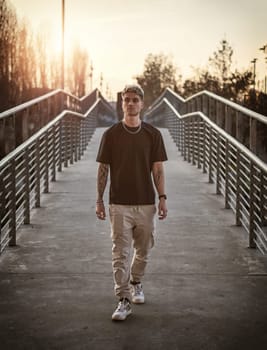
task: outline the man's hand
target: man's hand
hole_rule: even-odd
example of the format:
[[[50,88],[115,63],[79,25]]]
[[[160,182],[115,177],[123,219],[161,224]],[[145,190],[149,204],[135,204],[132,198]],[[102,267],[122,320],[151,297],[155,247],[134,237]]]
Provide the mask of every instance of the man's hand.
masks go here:
[[[97,218],[101,220],[105,220],[106,217],[105,206],[103,201],[99,202],[97,202],[96,205],[96,212]]]
[[[166,218],[167,216],[167,209],[166,200],[162,198],[162,199],[159,200],[158,209],[158,214],[159,220],[162,220]]]

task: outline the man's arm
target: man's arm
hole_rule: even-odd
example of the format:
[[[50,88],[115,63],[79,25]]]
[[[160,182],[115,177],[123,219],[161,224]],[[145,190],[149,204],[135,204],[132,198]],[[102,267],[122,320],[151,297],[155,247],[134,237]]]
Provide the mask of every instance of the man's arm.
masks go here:
[[[104,220],[105,220],[106,216],[104,203],[103,198],[103,197],[107,182],[109,170],[109,166],[108,164],[100,163],[98,168],[97,181],[97,193],[96,210],[96,214],[99,219]]]
[[[161,162],[154,162],[152,167],[152,171],[154,184],[158,193],[158,195],[162,195],[165,194],[165,180],[163,163]],[[158,211],[159,219],[163,219],[166,218],[167,214],[167,210],[166,199],[164,198],[160,198],[158,206]]]

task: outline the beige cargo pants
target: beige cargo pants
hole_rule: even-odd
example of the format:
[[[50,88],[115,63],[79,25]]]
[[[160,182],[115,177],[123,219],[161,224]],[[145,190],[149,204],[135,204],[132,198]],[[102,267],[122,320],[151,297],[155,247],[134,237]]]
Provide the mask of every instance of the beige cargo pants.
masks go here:
[[[137,282],[140,282],[144,274],[148,259],[150,249],[153,247],[154,243],[155,217],[156,209],[155,205],[143,205],[135,206],[111,204],[109,208],[111,225],[112,251],[112,261],[115,295],[120,298],[126,297],[131,300],[130,280]]]

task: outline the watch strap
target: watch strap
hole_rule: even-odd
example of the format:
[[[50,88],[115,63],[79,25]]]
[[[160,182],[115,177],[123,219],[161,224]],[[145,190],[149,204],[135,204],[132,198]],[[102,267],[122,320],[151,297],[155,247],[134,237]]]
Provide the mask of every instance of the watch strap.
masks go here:
[[[166,194],[163,194],[159,195],[158,199],[159,197],[159,199],[164,198],[166,201],[167,199],[167,195]]]

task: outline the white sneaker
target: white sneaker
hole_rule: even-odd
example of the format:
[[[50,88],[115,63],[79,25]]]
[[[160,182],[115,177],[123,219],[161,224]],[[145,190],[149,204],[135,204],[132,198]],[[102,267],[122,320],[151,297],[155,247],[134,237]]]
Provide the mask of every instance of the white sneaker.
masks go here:
[[[143,290],[142,285],[141,283],[131,283],[132,291],[132,302],[135,304],[143,304],[145,302],[145,298]]]
[[[132,314],[131,305],[127,298],[124,298],[120,300],[116,309],[112,315],[112,320],[115,320],[122,321],[126,319],[128,315]]]

